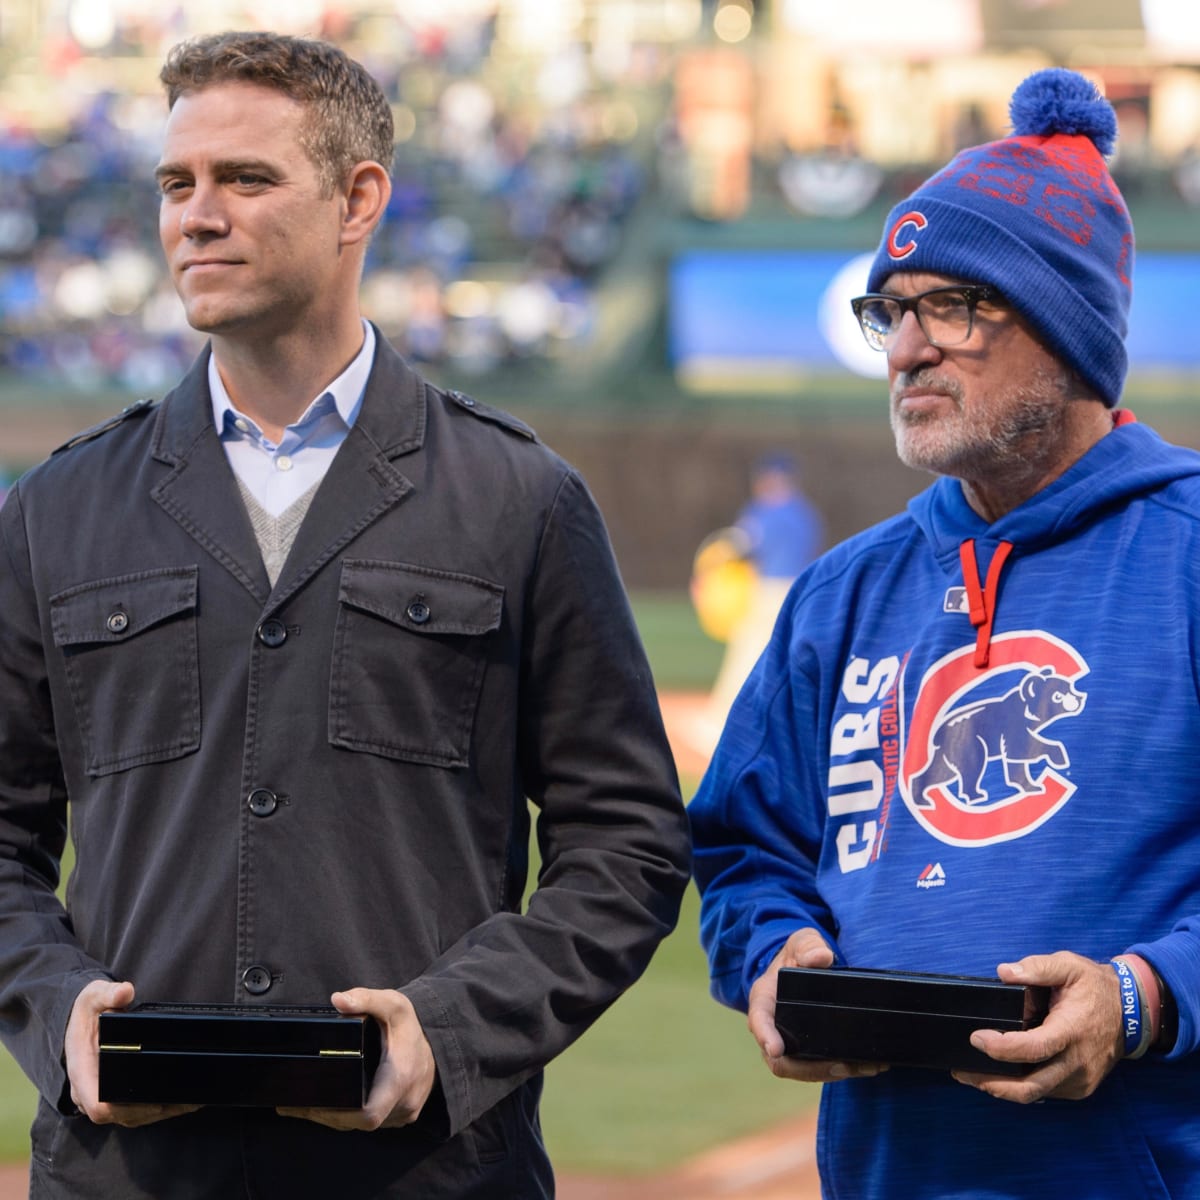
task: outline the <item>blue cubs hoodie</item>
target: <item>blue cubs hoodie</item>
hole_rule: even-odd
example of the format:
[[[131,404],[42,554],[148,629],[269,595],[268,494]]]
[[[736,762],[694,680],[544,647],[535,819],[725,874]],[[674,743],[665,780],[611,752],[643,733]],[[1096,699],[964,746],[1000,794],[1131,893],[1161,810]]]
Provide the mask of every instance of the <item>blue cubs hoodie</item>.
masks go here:
[[[1065,474],[991,525],[971,510],[956,479],[941,478],[911,502],[906,512],[832,549],[794,585],[769,645],[734,706],[712,763],[690,808],[702,902],[701,930],[717,999],[744,1010],[750,986],[796,928],[822,929],[841,964],[862,967],[991,976],[1000,962],[1066,949],[1102,961],[1127,950],[1143,955],[1167,982],[1179,1006],[1179,1033],[1171,1053],[1121,1062],[1091,1098],[1023,1106],[993,1098],[933,1070],[903,1069],[823,1087],[817,1147],[825,1195],[843,1200],[926,1197],[1200,1197],[1200,575],[1200,455],[1168,444],[1146,426],[1120,423]]]

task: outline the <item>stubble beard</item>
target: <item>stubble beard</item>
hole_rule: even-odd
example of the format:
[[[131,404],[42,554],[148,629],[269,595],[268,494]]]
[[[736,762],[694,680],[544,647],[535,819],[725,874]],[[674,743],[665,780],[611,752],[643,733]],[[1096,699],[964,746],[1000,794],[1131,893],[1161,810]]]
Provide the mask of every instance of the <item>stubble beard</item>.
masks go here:
[[[907,467],[966,480],[990,478],[1026,469],[1039,448],[1052,441],[1052,431],[1062,424],[1069,399],[1069,376],[1065,368],[1040,367],[1026,384],[1009,386],[990,396],[974,415],[965,409],[963,389],[957,379],[940,377],[932,368],[898,376],[893,385],[889,416],[899,458]],[[894,398],[899,390],[916,385],[938,391],[951,398],[954,408],[953,414],[900,411]]]

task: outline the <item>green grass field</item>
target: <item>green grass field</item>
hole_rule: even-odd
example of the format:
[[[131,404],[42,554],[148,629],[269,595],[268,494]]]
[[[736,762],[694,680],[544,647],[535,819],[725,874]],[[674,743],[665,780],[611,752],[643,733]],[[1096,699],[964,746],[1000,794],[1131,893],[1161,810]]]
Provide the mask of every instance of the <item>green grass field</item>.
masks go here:
[[[707,691],[719,668],[724,647],[706,636],[701,629],[688,599],[684,594],[651,592],[636,594],[633,598],[634,613],[648,654],[656,683],[661,690]]]
[[[543,1115],[544,1135],[558,1169],[612,1173],[641,1173],[673,1165],[720,1142],[758,1130],[811,1108],[820,1088],[775,1079],[765,1068],[741,1014],[722,1008],[708,996],[706,968],[696,935],[698,898],[690,887],[677,931],[662,944],[646,975],[593,1028],[548,1069]]]
[[[7,1052],[0,1049],[0,1163],[27,1159],[29,1151],[28,1129],[32,1120],[35,1102],[35,1091]]]
[[[723,1009],[708,997],[705,961],[697,940],[698,896],[689,888],[678,928],[662,945],[643,979],[548,1069],[543,1118],[546,1139],[558,1170],[632,1174],[669,1167],[713,1145],[803,1111],[815,1102],[818,1088],[777,1081],[765,1070],[740,1014]],[[719,664],[721,647],[703,637],[685,596],[635,596],[635,610],[659,688],[691,690],[707,688]],[[33,1089],[6,1052],[0,1051],[0,1162],[25,1159],[35,1098]],[[687,780],[684,787],[689,793],[697,781]]]

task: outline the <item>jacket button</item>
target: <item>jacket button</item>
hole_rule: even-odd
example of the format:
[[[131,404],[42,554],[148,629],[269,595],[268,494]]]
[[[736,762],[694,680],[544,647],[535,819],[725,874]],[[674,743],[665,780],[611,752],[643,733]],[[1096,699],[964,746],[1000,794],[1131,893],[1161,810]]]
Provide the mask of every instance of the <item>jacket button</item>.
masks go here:
[[[269,969],[260,965],[252,965],[243,972],[242,979],[242,985],[247,992],[253,995],[261,995],[269,991],[272,985],[272,978]]]
[[[422,600],[418,599],[412,601],[406,609],[406,615],[414,624],[423,624],[429,621],[431,616],[431,610],[428,604]]]
[[[278,798],[273,792],[264,788],[253,789],[246,800],[250,811],[257,817],[268,817],[278,808]]]
[[[287,629],[282,621],[275,619],[269,619],[261,624],[256,633],[261,643],[270,648],[276,648],[282,645],[287,640],[288,634]]]
[[[129,617],[123,610],[115,610],[107,619],[106,624],[108,629],[111,633],[118,634],[124,633],[128,629],[129,623]]]

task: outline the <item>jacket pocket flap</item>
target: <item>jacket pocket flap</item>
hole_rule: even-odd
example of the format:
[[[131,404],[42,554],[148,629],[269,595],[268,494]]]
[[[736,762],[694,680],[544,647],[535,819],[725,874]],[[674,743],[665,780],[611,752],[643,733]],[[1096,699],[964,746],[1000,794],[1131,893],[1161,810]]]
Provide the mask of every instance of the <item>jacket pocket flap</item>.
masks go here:
[[[49,603],[54,641],[58,647],[123,641],[172,617],[196,608],[198,568],[192,566],[148,571],[82,584],[52,596]]]
[[[473,577],[405,564],[368,560],[347,560],[342,565],[339,598],[343,603],[415,632],[439,635],[450,634],[481,635],[499,627],[504,590],[501,585]]]

